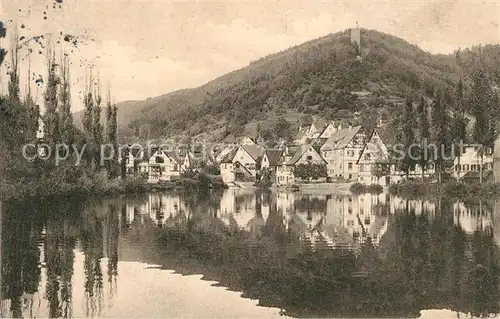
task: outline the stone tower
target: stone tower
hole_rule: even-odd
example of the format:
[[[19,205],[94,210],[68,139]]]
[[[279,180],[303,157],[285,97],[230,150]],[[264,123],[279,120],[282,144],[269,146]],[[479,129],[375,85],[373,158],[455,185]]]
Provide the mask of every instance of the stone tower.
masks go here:
[[[356,44],[358,48],[358,51],[361,52],[361,44],[360,37],[361,39],[359,25],[360,24],[356,23],[356,28],[352,28],[351,31],[351,43]]]

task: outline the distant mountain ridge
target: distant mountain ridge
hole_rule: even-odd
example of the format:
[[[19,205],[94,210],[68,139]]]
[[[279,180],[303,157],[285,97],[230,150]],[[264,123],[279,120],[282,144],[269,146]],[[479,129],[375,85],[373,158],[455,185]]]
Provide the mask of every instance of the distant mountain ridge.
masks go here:
[[[424,95],[431,97],[437,87],[452,92],[461,74],[466,75],[480,62],[486,66],[492,79],[500,84],[500,45],[490,45],[461,50],[459,54],[430,54],[400,38],[373,30],[361,29],[361,47],[352,44],[349,30],[331,34],[265,57],[251,63],[246,67],[226,74],[196,88],[180,90],[143,101],[130,101],[117,104],[120,135],[137,139],[174,137],[203,137],[212,141],[230,140],[241,135],[255,136],[259,129],[270,127],[275,119],[282,116],[296,128],[298,122],[306,113],[321,121],[345,119],[355,124],[372,125],[379,119],[389,120],[399,109],[399,104],[408,96]],[[80,126],[82,111],[74,115],[75,124]]]

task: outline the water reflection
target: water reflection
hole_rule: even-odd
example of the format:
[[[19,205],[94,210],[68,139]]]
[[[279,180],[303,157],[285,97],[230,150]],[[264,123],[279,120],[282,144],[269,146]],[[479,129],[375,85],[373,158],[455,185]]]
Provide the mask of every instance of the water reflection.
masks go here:
[[[271,315],[279,315],[278,310],[292,316],[352,316],[357,317],[418,316],[421,310],[444,309],[478,316],[498,313],[500,299],[499,282],[498,243],[500,236],[500,201],[472,203],[401,199],[387,194],[352,196],[316,193],[255,191],[246,189],[231,189],[208,196],[153,193],[144,196],[95,201],[67,201],[63,203],[4,203],[1,218],[1,317],[117,317],[135,314],[139,317],[220,316],[221,299],[209,297],[222,294],[214,290],[196,299],[191,291],[181,290],[182,282],[197,287],[187,276],[180,279],[170,272],[148,269],[144,263],[186,274],[199,274],[247,297],[259,300],[259,306],[274,307]],[[261,310],[247,299],[238,299],[222,316],[262,316]],[[174,298],[168,306],[149,307],[137,301],[136,291],[146,291],[150,300],[169,294]],[[183,308],[182,304],[193,299],[206,305],[197,309]]]

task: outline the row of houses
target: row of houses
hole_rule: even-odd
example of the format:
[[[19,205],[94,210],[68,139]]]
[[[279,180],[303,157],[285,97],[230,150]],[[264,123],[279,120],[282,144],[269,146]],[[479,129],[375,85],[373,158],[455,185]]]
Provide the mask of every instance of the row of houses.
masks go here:
[[[269,169],[274,177],[273,181],[278,185],[286,185],[302,182],[294,173],[296,166],[302,164],[317,164],[327,166],[327,175],[324,179],[330,180],[357,181],[363,184],[374,184],[387,185],[398,182],[406,178],[427,178],[433,176],[436,172],[433,162],[428,163],[424,169],[418,164],[411,168],[409,172],[400,171],[389,150],[391,137],[382,137],[379,132],[383,131],[380,126],[369,132],[361,126],[350,126],[345,127],[332,121],[328,123],[319,131],[314,124],[299,127],[299,136],[289,145],[283,145],[276,149],[268,149],[249,138],[245,138],[238,146],[226,152],[220,163],[221,173],[223,181],[228,184],[239,182],[257,181],[259,177],[259,172]],[[453,168],[449,173],[456,178],[474,177],[480,171],[492,170],[493,166],[493,155],[491,150],[486,150],[482,160],[476,145],[464,145],[459,156],[455,156]]]
[[[330,180],[355,181],[365,184],[374,184],[387,185],[398,182],[405,178],[416,178],[429,177],[435,174],[434,163],[429,163],[424,169],[418,164],[407,173],[398,169],[389,151],[391,136],[385,133],[382,122],[371,133],[361,126],[344,125],[331,121],[319,128],[315,123],[300,126],[294,141],[288,144],[282,143],[279,147],[267,148],[257,139],[245,137],[237,144],[233,144],[217,149],[211,149],[209,154],[198,154],[189,149],[170,151],[157,147],[148,149],[128,147],[123,149],[119,155],[119,160],[127,175],[138,174],[146,178],[151,183],[174,179],[186,171],[198,168],[203,164],[212,165],[219,165],[222,179],[227,184],[258,181],[263,171],[271,172],[275,185],[290,185],[301,181],[295,173],[295,168],[301,164],[318,164],[326,167],[326,176],[318,181]],[[490,176],[493,168],[493,152],[487,149],[482,159],[475,145],[465,145],[455,157],[453,166],[450,172],[454,178],[477,179],[480,171],[487,171],[486,176]],[[38,140],[43,140],[45,134],[44,123],[40,118],[37,133]],[[39,153],[43,153],[43,149],[39,149]]]

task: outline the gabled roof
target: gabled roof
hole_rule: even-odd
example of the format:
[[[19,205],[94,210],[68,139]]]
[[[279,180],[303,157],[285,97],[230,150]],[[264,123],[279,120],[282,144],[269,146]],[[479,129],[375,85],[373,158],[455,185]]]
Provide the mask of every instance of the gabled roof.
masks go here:
[[[276,149],[272,149],[274,150],[267,150],[266,149],[265,154],[269,162],[270,166],[276,166],[280,164],[281,162],[281,156],[283,155],[284,151],[285,150]]]
[[[258,145],[241,145],[240,147],[242,148],[256,161],[261,157],[263,156],[265,150],[262,146]]]
[[[179,159],[175,152],[176,151],[165,151],[164,149],[158,148],[151,148],[151,149],[147,157],[147,159],[149,159],[158,151],[162,152],[164,154],[173,161],[180,165],[183,163],[183,159]]]
[[[131,147],[130,145],[127,147],[122,149],[121,154],[122,157],[126,157],[130,155],[128,154],[132,155],[133,158],[137,158],[140,153],[141,149],[140,149],[136,147]]]
[[[221,163],[232,163],[233,160],[235,155],[238,149],[236,148],[231,150],[224,156],[224,157],[221,161]]]
[[[362,126],[355,126],[357,127],[347,128],[339,130],[323,144],[322,149],[325,150],[343,149],[347,146],[349,142],[353,139],[356,134],[362,130]]]
[[[321,136],[326,130],[329,126],[333,126],[335,129],[335,125],[334,121],[329,121],[331,122],[326,123],[319,132],[319,136]]]
[[[287,165],[295,165],[296,162],[300,160],[307,150],[309,150],[309,148],[313,148],[315,151],[324,162],[326,162],[323,158],[319,153],[317,148],[312,144],[308,144],[310,145],[304,145],[299,148],[292,157],[287,163]]]
[[[380,136],[377,131],[378,130],[373,130],[368,139],[368,141],[364,146],[362,150],[359,155],[358,159],[356,163],[359,163],[362,158],[367,152],[371,154],[376,154],[373,156],[376,156],[378,160],[383,161],[389,161],[390,157],[390,155],[381,137],[380,139],[382,144],[375,143],[372,139],[375,134],[377,134],[380,138]]]

